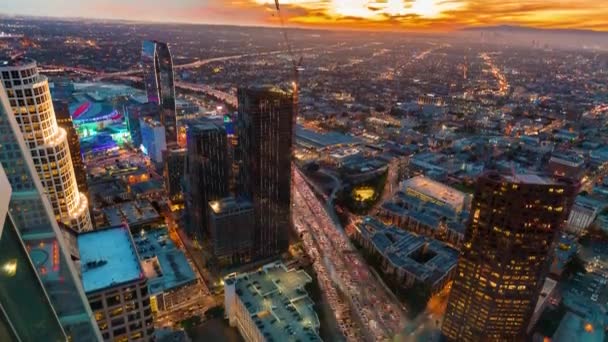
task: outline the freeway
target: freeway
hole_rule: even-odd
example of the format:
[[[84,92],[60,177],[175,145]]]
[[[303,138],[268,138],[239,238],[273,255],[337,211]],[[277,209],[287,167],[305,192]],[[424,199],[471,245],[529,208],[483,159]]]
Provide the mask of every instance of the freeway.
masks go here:
[[[320,270],[319,275],[320,285],[322,289],[329,292],[328,297],[333,298],[335,293],[341,293],[346,299],[346,303],[330,301],[330,306],[336,306],[342,308],[337,313],[336,319],[348,340],[364,340],[375,341],[391,339],[408,323],[401,306],[392,299],[390,295],[374,276],[342,230],[337,227],[326,211],[325,205],[318,200],[300,173],[296,169],[293,179],[294,184],[293,195],[293,210],[294,224],[300,235],[304,236],[303,240],[307,250],[312,251],[315,268]],[[348,305],[349,310],[345,310],[344,304]]]

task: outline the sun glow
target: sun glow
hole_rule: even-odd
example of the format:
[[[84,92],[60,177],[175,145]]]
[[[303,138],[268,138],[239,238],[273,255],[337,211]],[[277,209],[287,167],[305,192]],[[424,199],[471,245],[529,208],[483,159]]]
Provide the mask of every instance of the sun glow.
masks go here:
[[[608,8],[599,4],[598,0],[579,0],[575,2],[568,2],[553,0],[542,1],[542,5],[536,0],[504,1],[500,0],[335,0],[279,0],[280,7],[287,22],[291,24],[302,24],[307,26],[324,25],[335,27],[340,26],[354,28],[403,28],[427,30],[449,30],[471,26],[483,26],[502,23],[519,24],[536,27],[563,27],[582,28],[587,27],[598,30],[608,30],[608,22],[602,18],[608,18]],[[272,22],[278,23],[275,13],[275,0],[240,0],[233,3],[246,3],[265,6],[268,12],[273,12]]]

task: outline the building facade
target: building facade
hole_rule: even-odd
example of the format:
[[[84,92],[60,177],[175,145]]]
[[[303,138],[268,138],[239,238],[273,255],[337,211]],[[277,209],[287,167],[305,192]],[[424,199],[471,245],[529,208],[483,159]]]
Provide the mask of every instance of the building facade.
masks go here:
[[[294,114],[294,95],[272,86],[255,86],[238,90],[238,117],[237,121],[240,153],[242,160],[239,170],[240,193],[251,200],[255,215],[255,253],[260,257],[277,255],[287,249],[291,227],[291,156],[295,115]]]
[[[209,206],[208,223],[209,233],[214,255],[217,259],[220,265],[225,266],[249,262],[252,258],[252,253],[254,241],[254,213],[250,201],[228,197],[217,201],[210,201]]]
[[[140,263],[141,262],[127,225],[79,234],[77,239],[81,258],[79,262],[83,285],[88,299],[104,341],[122,342],[139,341],[153,341],[154,329],[148,282]]]
[[[142,144],[141,128],[140,123],[140,118],[154,118],[158,119],[160,116],[160,108],[158,104],[149,102],[144,104],[130,104],[125,107],[125,116],[128,130],[131,137],[131,142],[134,147],[139,148]]]
[[[285,341],[322,342],[318,334],[320,325],[318,316],[314,310],[314,303],[310,298],[304,288],[306,284],[311,282],[312,278],[302,270],[288,270],[286,266],[279,262],[263,265],[260,271],[229,276],[224,281],[224,309],[230,325],[237,328],[246,342]]]
[[[502,175],[495,173],[488,173],[478,179],[469,222],[442,329],[442,333],[448,341],[507,341],[524,340],[525,331],[532,314],[552,259],[554,242],[564,224],[578,188],[573,182],[530,175]]]
[[[230,164],[228,154],[228,144],[225,129],[222,124],[207,120],[198,120],[189,126],[187,139],[186,178],[186,206],[188,214],[188,233],[201,241],[208,233],[207,222],[208,209],[210,201],[216,201],[228,196],[230,173]]]
[[[143,152],[155,163],[162,163],[163,159],[163,153],[167,148],[165,128],[160,122],[150,118],[140,118],[140,126],[142,141],[141,147]]]
[[[172,57],[167,43],[145,40],[142,46],[142,63],[144,71],[144,80],[149,102],[160,104],[161,109],[160,116],[160,121],[166,129],[166,140],[168,145],[172,145],[177,143],[177,128],[176,105],[175,88]]]
[[[48,79],[38,73],[36,62],[28,59],[11,59],[0,65],[0,78],[4,86],[17,123],[33,158],[35,168],[51,203],[56,220],[78,232],[92,230],[92,225],[89,213],[88,201],[85,195],[79,191],[71,157],[67,132],[58,126],[49,90]]]
[[[12,191],[8,180],[0,164],[0,193],[4,196],[0,197],[0,263],[2,267],[0,273],[0,341],[12,342],[23,341],[40,341],[61,342],[67,339],[37,273],[24,244],[9,214],[9,203]]]
[[[5,93],[4,85],[0,83],[0,155],[0,161],[13,190],[9,206],[10,214],[32,261],[54,309],[61,322],[65,333],[73,341],[95,341],[102,338],[93,320],[92,313],[66,246],[48,198],[44,193],[43,187],[38,177],[30,151],[23,137],[15,116],[12,111]],[[30,76],[36,71],[29,71]],[[33,141],[31,146],[36,146]]]
[[[182,186],[185,167],[185,162],[187,150],[185,149],[170,149],[165,152],[163,163],[163,176],[165,189],[172,203],[175,204],[183,203],[184,199]]]
[[[64,101],[53,101],[53,105],[55,110],[56,118],[58,125],[65,130],[67,134],[69,147],[75,176],[79,191],[86,194],[88,193],[87,176],[85,167],[80,147],[80,140],[69,111],[68,103]]]

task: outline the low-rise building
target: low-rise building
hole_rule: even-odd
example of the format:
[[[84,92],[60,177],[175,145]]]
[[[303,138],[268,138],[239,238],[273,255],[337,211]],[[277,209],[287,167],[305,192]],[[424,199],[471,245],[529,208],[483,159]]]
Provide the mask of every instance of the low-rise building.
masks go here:
[[[566,177],[579,180],[584,171],[585,162],[583,158],[577,155],[564,153],[554,152],[549,160],[548,166],[548,170],[552,175],[557,176]]]
[[[147,280],[140,265],[140,259],[134,244],[129,228],[125,225],[80,234],[77,239],[80,256],[80,268],[83,287],[100,330],[104,341],[152,341],[154,333],[154,327]]]
[[[246,342],[268,342],[299,341],[304,342],[321,341],[318,332],[320,325],[319,319],[314,309],[314,302],[309,298],[304,286],[312,281],[311,277],[302,270],[288,270],[281,262],[275,262],[264,266],[257,271],[229,276],[224,280],[225,296],[225,313],[231,326],[236,327]]]
[[[141,147],[144,154],[148,155],[153,162],[158,163],[162,163],[162,152],[167,149],[165,131],[165,127],[159,122],[151,118],[140,118],[140,127],[142,143]]]
[[[139,201],[131,201],[103,208],[102,210],[106,217],[107,225],[112,226],[120,225],[126,223],[134,230],[144,225],[163,222],[164,220],[154,208],[150,202],[145,200]]]
[[[582,234],[595,220],[600,212],[608,206],[608,203],[589,196],[578,195],[576,198],[568,219],[566,227],[566,231],[573,234],[578,235]]]
[[[142,268],[145,275],[148,281],[152,311],[164,311],[169,310],[189,300],[193,300],[196,296],[200,295],[194,286],[197,281],[196,276],[184,253],[178,249],[168,236],[167,228],[143,230],[138,233],[134,233],[134,242],[139,255],[140,255]]]
[[[418,283],[424,284],[430,288],[432,293],[440,291],[452,278],[456,270],[459,251],[435,239],[421,236],[392,227],[387,226],[373,217],[366,217],[356,228],[355,239],[367,250],[382,257],[382,267],[385,274],[392,276],[405,287],[410,287]]]

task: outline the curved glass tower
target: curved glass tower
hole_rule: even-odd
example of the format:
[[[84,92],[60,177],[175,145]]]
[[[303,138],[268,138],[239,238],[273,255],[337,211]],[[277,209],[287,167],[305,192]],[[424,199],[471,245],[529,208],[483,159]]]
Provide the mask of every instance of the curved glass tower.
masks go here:
[[[177,143],[177,123],[176,112],[175,89],[172,57],[167,43],[145,40],[142,45],[142,62],[144,73],[144,79],[149,102],[159,104],[161,108],[160,119],[161,124],[165,127],[167,145],[169,146]]]
[[[10,59],[0,63],[0,78],[5,88],[17,123],[33,158],[35,168],[51,203],[56,220],[78,232],[92,230],[92,225],[88,208],[88,201],[85,195],[79,192],[70,154],[68,139],[66,131],[58,126],[52,102],[47,78],[38,73],[36,62],[28,59]]]
[[[70,341],[99,341],[101,337],[74,266],[72,262],[51,206],[36,172],[30,150],[40,152],[35,141],[29,141],[27,146],[16,119],[25,120],[25,115],[13,115],[3,84],[0,84],[0,160],[12,189],[10,197],[9,214],[23,242],[46,292],[64,330]],[[65,151],[58,157],[69,156],[69,152]],[[51,114],[47,111],[42,111],[45,118]],[[36,89],[40,90],[40,83],[35,81]],[[29,106],[34,110],[43,104]],[[55,139],[63,138],[65,143],[65,135],[59,135]],[[56,159],[50,162],[58,163]],[[68,167],[71,169],[71,160]],[[49,150],[55,150],[52,146]]]

